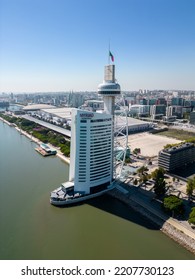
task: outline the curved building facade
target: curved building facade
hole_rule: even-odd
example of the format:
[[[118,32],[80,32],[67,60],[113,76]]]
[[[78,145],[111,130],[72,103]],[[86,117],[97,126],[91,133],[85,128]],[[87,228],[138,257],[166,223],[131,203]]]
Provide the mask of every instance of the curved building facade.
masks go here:
[[[74,187],[75,191],[82,192],[86,194],[89,194],[97,191],[97,189],[101,190],[112,182],[113,177],[112,150],[113,143],[112,130],[113,132],[112,116],[108,114],[101,113],[95,113],[82,110],[74,109],[72,110],[71,145],[70,174],[69,180],[74,182]]]

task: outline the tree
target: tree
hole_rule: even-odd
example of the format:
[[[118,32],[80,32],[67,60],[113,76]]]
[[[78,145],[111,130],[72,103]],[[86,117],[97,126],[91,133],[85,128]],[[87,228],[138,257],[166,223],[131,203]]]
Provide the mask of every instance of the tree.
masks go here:
[[[164,179],[165,170],[164,169],[160,167],[161,168],[156,169],[151,173],[151,177],[155,180],[157,180],[161,178]]]
[[[170,211],[172,212],[172,216],[174,216],[176,214],[183,214],[184,212],[184,207],[182,199],[178,198],[177,196],[171,195],[169,196],[165,198],[164,197],[163,205],[164,209],[169,212]]]
[[[129,157],[130,158],[125,158],[125,163],[127,164],[132,162],[131,158]]]
[[[193,192],[195,189],[195,175],[193,179],[188,179],[186,187],[186,192],[189,198],[190,201],[193,194]]]
[[[143,174],[148,171],[148,168],[145,166],[141,166],[137,171],[138,175],[139,174],[145,175]]]
[[[154,187],[154,191],[157,197],[163,196],[166,192],[166,183],[164,179],[165,178],[157,178],[155,181]]]
[[[137,155],[139,152],[140,154],[140,148],[135,148],[133,151],[133,153]]]
[[[189,224],[191,224],[195,225],[195,207],[193,207],[191,213],[189,215],[189,219],[188,220]]]
[[[142,176],[141,174],[140,180],[144,183],[146,183],[148,179],[148,176],[144,174]]]
[[[154,187],[154,191],[157,197],[159,197],[165,194],[166,192],[166,183],[164,179],[164,174],[165,172],[163,168],[157,168],[159,169],[155,169],[152,173],[151,176],[155,181]]]
[[[135,178],[133,184],[136,185],[138,184],[138,182],[137,178]]]

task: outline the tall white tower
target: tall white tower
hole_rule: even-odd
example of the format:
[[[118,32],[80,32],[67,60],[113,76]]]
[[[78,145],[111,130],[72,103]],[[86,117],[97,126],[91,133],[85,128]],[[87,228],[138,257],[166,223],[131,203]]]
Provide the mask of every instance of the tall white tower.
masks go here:
[[[103,83],[98,86],[98,94],[102,95],[104,103],[104,112],[112,116],[112,156],[113,154],[112,161],[112,176],[114,176],[114,145],[114,140],[115,128],[114,124],[115,118],[114,119],[115,101],[115,97],[121,94],[120,86],[117,82],[116,84],[115,75],[115,65],[111,64],[113,65],[107,65],[105,66],[104,79]]]
[[[121,94],[120,86],[115,80],[115,65],[106,65],[105,68],[104,76],[104,80],[103,83],[98,86],[98,94],[101,94],[103,98],[104,104],[104,109],[105,113],[111,114],[113,117],[114,115],[115,97]]]

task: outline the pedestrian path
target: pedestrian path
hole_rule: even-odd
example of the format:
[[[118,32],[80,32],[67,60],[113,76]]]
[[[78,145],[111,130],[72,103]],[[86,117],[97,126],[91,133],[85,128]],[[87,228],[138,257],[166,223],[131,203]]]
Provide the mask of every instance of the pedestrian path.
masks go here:
[[[129,194],[130,199],[132,200],[142,207],[146,209],[151,213],[158,217],[163,221],[170,224],[171,225],[188,236],[195,240],[195,230],[189,227],[188,229],[182,222],[170,217],[167,215],[163,213],[156,207],[155,203],[151,203],[151,198],[145,195],[138,190],[131,192],[125,188],[118,185],[117,184],[117,189],[124,194],[127,195]]]

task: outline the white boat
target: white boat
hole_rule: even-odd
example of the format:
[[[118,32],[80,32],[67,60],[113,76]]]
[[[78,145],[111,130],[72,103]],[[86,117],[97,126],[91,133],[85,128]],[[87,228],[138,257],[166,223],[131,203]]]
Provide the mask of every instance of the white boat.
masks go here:
[[[101,191],[99,191],[95,193],[90,194],[86,194],[79,192],[74,192],[74,183],[72,182],[64,182],[66,183],[62,183],[60,187],[51,192],[50,197],[50,202],[52,205],[59,206],[64,206],[79,203],[102,195],[114,188],[115,188],[115,186],[114,182],[110,184],[107,188]]]

